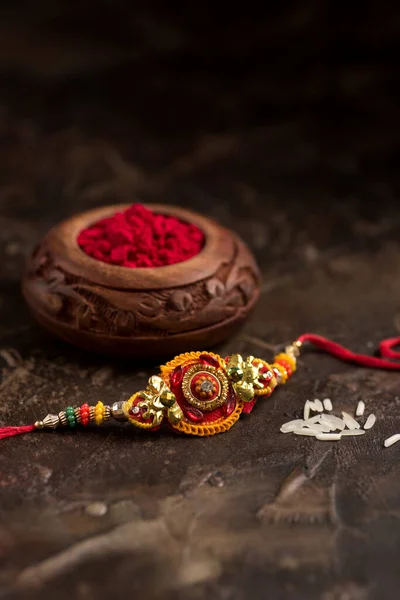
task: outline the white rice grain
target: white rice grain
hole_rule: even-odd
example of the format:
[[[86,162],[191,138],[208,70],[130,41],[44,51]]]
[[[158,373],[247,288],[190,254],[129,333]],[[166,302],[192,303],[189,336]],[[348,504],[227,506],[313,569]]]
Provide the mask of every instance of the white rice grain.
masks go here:
[[[330,432],[330,428],[323,424],[315,423],[309,423],[309,421],[305,421],[303,427],[308,428],[318,433],[326,432]]]
[[[396,434],[388,438],[384,441],[384,445],[385,447],[389,447],[394,444],[400,441],[400,434]]]
[[[301,427],[303,425],[304,421],[301,419],[296,419],[285,423],[281,426],[280,431],[283,433],[287,433],[292,432],[297,428]]]
[[[348,429],[360,429],[360,425],[352,416],[347,413],[343,411],[342,412],[343,421]]]
[[[323,412],[324,408],[322,402],[318,399],[314,399],[314,404],[318,412]]]
[[[376,417],[375,415],[371,413],[368,417],[367,420],[364,425],[364,429],[366,430],[370,429],[374,425],[376,421]]]
[[[325,410],[330,411],[333,409],[332,403],[330,399],[328,398],[327,398],[323,400],[323,405],[325,409]]]
[[[308,420],[310,413],[310,404],[309,400],[307,400],[304,405],[303,413],[303,417],[304,421]]]
[[[308,424],[317,423],[319,423],[319,422],[321,415],[319,414],[316,415],[310,418],[306,421],[304,421]]]
[[[362,400],[358,402],[356,410],[356,416],[363,416],[365,409],[365,404]]]
[[[320,423],[314,420],[316,418],[313,418],[306,421],[304,421],[304,423],[303,427],[307,427],[315,430],[321,432],[330,432],[331,428],[327,425],[322,423]]]
[[[318,432],[315,431],[311,429],[303,428],[298,428],[300,429],[295,429],[293,433],[297,435],[316,436]]]
[[[331,432],[337,429],[341,430],[345,429],[345,424],[343,420],[333,415],[328,415],[324,413],[324,414],[321,415],[320,423],[325,424],[331,428]]]
[[[346,429],[348,430],[343,430],[341,434],[343,436],[357,436],[362,435],[366,433],[365,430],[361,429]]]
[[[340,440],[341,438],[341,434],[339,433],[320,433],[316,435],[316,438],[319,440],[327,441]]]

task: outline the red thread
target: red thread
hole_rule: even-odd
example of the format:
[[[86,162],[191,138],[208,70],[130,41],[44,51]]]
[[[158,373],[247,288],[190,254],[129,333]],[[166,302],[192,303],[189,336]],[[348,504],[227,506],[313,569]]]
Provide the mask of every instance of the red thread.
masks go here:
[[[383,358],[355,353],[337,343],[318,335],[307,333],[297,338],[300,343],[308,342],[334,356],[344,361],[349,362],[368,367],[373,368],[396,370],[400,370],[400,362],[393,361],[400,361],[400,352],[393,350],[394,346],[400,345],[400,337],[390,338],[381,342],[379,346],[380,353]],[[385,358],[390,358],[395,360],[385,360]]]
[[[12,426],[0,428],[0,439],[3,439],[34,431],[36,429],[35,425],[30,425],[26,426],[18,426],[12,427]]]
[[[178,263],[187,260],[200,252],[204,245],[204,234],[197,226],[182,221],[175,217],[155,213],[139,204],[135,204],[123,212],[119,212],[112,216],[101,220],[81,232],[78,236],[78,244],[84,252],[93,258],[110,264],[133,268],[142,267],[159,267]]]

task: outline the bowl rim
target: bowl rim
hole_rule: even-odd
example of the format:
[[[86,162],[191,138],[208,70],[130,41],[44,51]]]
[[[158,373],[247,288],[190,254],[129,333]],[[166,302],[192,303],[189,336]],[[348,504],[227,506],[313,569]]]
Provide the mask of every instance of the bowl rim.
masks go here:
[[[205,235],[205,242],[201,251],[195,256],[187,260],[171,265],[156,267],[144,267],[132,268],[105,263],[86,254],[80,247],[77,240],[79,234],[82,230],[100,220],[130,207],[130,203],[103,206],[73,215],[53,227],[46,236],[46,245],[52,255],[54,262],[64,270],[76,276],[105,287],[117,289],[162,289],[187,285],[212,276],[224,264],[229,264],[234,257],[234,234],[210,218],[191,210],[178,206],[159,203],[141,203],[145,207],[162,214],[175,216],[200,228]]]

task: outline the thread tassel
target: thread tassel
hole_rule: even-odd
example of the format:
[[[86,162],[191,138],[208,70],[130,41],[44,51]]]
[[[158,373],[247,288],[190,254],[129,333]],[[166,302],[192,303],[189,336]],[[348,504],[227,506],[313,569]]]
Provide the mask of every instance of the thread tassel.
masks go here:
[[[11,426],[0,428],[0,439],[3,439],[15,436],[26,433],[30,433],[36,429],[35,425],[29,425],[25,426],[15,426],[13,427]]]

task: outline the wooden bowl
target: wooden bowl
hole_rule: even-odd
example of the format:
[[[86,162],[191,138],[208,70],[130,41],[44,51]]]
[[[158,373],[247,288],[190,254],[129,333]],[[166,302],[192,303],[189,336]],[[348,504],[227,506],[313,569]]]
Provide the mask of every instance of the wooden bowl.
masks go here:
[[[172,215],[198,226],[205,233],[205,246],[197,256],[175,265],[153,268],[129,268],[106,264],[90,257],[80,249],[76,240],[79,232],[99,220],[127,208],[127,205],[114,205],[100,208],[77,215],[56,225],[43,239],[27,263],[22,280],[22,289],[26,300],[36,318],[43,326],[58,337],[89,350],[142,357],[154,357],[178,354],[190,350],[206,349],[224,340],[243,322],[259,296],[260,275],[254,258],[247,247],[237,235],[202,215],[179,207],[148,203],[147,207],[158,213]]]

